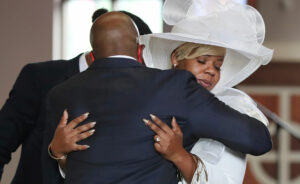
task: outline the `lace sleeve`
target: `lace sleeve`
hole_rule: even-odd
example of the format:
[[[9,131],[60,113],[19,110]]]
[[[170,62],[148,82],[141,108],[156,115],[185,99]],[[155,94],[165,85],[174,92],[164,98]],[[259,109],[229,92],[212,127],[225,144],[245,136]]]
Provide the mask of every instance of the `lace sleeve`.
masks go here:
[[[208,176],[206,167],[204,163],[197,155],[193,154],[193,157],[196,163],[197,163],[197,167],[192,179],[191,184],[207,184],[208,182]],[[187,184],[187,182],[183,179],[185,178],[182,178],[183,184]]]

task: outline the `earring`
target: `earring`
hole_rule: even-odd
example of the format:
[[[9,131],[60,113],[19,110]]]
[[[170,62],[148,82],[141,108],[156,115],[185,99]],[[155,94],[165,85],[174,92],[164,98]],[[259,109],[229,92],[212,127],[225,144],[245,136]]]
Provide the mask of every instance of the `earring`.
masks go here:
[[[173,64],[173,68],[176,68],[177,64]]]

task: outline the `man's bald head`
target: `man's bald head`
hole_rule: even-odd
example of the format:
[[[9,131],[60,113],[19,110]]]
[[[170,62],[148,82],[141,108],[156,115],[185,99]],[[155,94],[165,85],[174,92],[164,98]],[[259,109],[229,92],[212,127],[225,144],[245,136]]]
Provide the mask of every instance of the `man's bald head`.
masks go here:
[[[137,58],[137,46],[136,39],[138,34],[134,25],[131,19],[126,15],[120,12],[110,12],[102,15],[93,23],[90,34],[90,40],[93,51],[95,58],[102,58],[114,55],[127,55],[132,57]]]

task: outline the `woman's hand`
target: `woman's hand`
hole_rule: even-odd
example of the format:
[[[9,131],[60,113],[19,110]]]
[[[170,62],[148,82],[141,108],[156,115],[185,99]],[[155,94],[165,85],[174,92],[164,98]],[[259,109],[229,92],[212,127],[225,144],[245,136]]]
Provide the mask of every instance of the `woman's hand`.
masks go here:
[[[88,149],[90,147],[87,145],[78,145],[77,142],[86,138],[94,134],[95,129],[91,129],[95,126],[96,122],[92,122],[78,127],[76,126],[87,118],[89,113],[85,113],[71,121],[72,122],[67,123],[68,119],[68,114],[66,110],[65,110],[59,124],[58,125],[55,131],[54,137],[53,138],[50,144],[51,145],[50,147],[51,151],[54,156],[59,158],[73,151],[79,151]]]
[[[194,159],[192,155],[185,150],[183,146],[183,134],[181,130],[174,117],[173,118],[171,123],[172,125],[172,129],[166,124],[157,117],[153,115],[150,115],[152,120],[156,123],[154,123],[149,120],[143,119],[146,125],[150,127],[157,135],[154,136],[155,143],[154,144],[155,150],[161,153],[164,158],[174,163],[179,170],[185,180],[190,183],[197,168],[197,164]]]
[[[172,130],[170,127],[157,117],[151,114],[151,118],[153,122],[149,120],[144,119],[145,124],[151,128],[157,135],[154,136],[155,143],[154,144],[155,149],[166,159],[170,161],[175,162],[179,159],[184,155],[186,155],[186,150],[184,149],[182,144],[183,140],[183,134],[181,130],[174,117],[172,119]]]

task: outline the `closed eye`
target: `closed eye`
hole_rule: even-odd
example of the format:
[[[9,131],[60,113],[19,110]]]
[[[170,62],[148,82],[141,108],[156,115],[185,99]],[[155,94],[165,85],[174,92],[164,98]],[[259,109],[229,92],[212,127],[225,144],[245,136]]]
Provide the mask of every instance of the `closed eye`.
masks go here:
[[[197,62],[203,64],[207,63],[206,62],[205,60],[201,60],[197,59]]]
[[[217,71],[221,71],[221,67],[215,66],[215,68]]]

